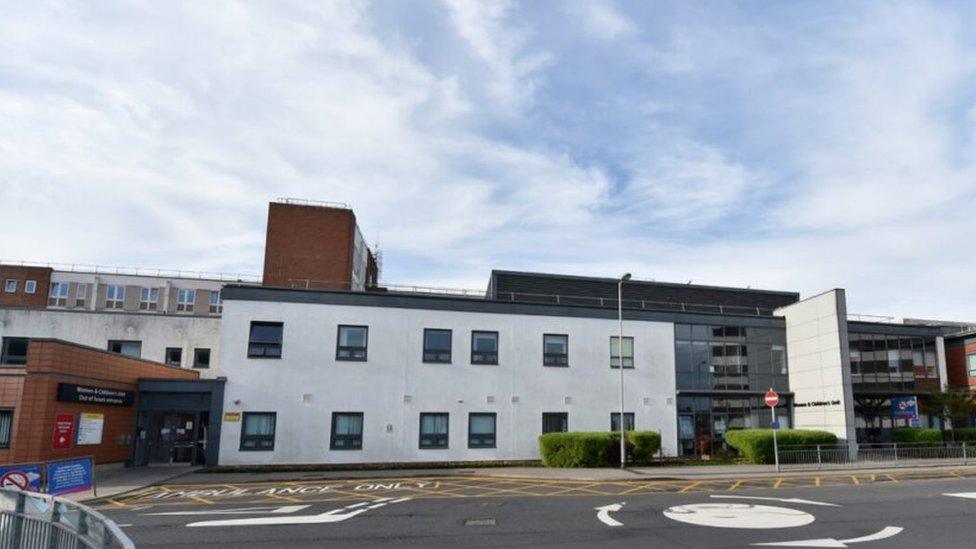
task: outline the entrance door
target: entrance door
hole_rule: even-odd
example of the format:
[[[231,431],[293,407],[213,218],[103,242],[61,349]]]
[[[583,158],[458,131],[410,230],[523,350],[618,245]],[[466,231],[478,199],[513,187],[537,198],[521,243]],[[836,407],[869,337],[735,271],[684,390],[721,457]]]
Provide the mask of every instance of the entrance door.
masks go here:
[[[195,413],[153,413],[151,420],[152,447],[150,451],[150,462],[155,463],[182,463],[189,464],[193,463],[194,451],[197,438],[196,434],[198,427]]]

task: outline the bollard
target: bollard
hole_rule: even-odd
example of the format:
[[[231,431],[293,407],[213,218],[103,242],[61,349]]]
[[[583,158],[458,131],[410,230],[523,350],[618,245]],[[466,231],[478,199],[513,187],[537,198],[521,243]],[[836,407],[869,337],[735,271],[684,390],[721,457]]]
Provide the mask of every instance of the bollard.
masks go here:
[[[962,444],[962,448],[963,464],[966,465],[968,461],[967,452],[966,442],[964,441]]]
[[[822,470],[821,445],[818,444],[816,447],[817,453],[817,458],[818,470]]]
[[[894,461],[898,461],[898,448],[897,443],[893,443],[894,453]]]

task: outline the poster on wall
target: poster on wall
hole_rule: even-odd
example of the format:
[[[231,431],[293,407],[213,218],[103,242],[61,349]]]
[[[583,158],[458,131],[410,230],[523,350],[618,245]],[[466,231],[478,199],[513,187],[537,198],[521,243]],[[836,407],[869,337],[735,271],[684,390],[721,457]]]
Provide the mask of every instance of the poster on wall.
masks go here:
[[[101,444],[102,440],[104,423],[104,414],[96,413],[82,413],[79,421],[77,443],[79,445],[94,445]]]
[[[896,419],[908,419],[906,420],[918,419],[918,415],[917,398],[914,396],[903,396],[901,397],[892,397],[891,399],[892,417]]]
[[[74,436],[75,414],[56,414],[52,438],[52,449],[66,449],[71,448]]]
[[[93,479],[93,465],[92,458],[87,457],[78,459],[50,462],[47,467],[48,485],[48,493],[55,495],[85,491],[92,489]]]

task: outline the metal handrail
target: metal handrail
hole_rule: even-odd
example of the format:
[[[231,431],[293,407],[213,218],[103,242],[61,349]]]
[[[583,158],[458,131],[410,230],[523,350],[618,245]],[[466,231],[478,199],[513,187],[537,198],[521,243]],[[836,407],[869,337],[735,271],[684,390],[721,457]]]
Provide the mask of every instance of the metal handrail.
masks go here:
[[[274,201],[277,203],[284,204],[323,207],[351,210],[352,209],[350,204],[342,202],[326,201],[300,198],[290,197],[279,197]]]
[[[99,265],[66,263],[39,262],[23,260],[8,260],[0,259],[0,265],[27,267],[51,268],[56,271],[95,274],[105,274],[129,276],[143,276],[163,278],[176,278],[210,280],[229,282],[261,283],[261,275],[195,271],[170,269],[129,267],[118,267]]]
[[[100,513],[82,504],[54,496],[9,488],[0,488],[0,549],[22,549],[65,547],[85,547],[93,549],[119,548],[124,549],[134,549],[135,545],[115,523]]]

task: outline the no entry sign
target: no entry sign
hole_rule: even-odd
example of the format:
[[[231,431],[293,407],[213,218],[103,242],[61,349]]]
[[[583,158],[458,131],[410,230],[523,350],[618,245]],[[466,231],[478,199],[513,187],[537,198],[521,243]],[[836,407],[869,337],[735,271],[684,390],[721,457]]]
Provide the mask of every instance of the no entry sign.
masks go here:
[[[771,389],[765,394],[765,402],[767,406],[772,407],[778,406],[779,398],[778,393]]]

